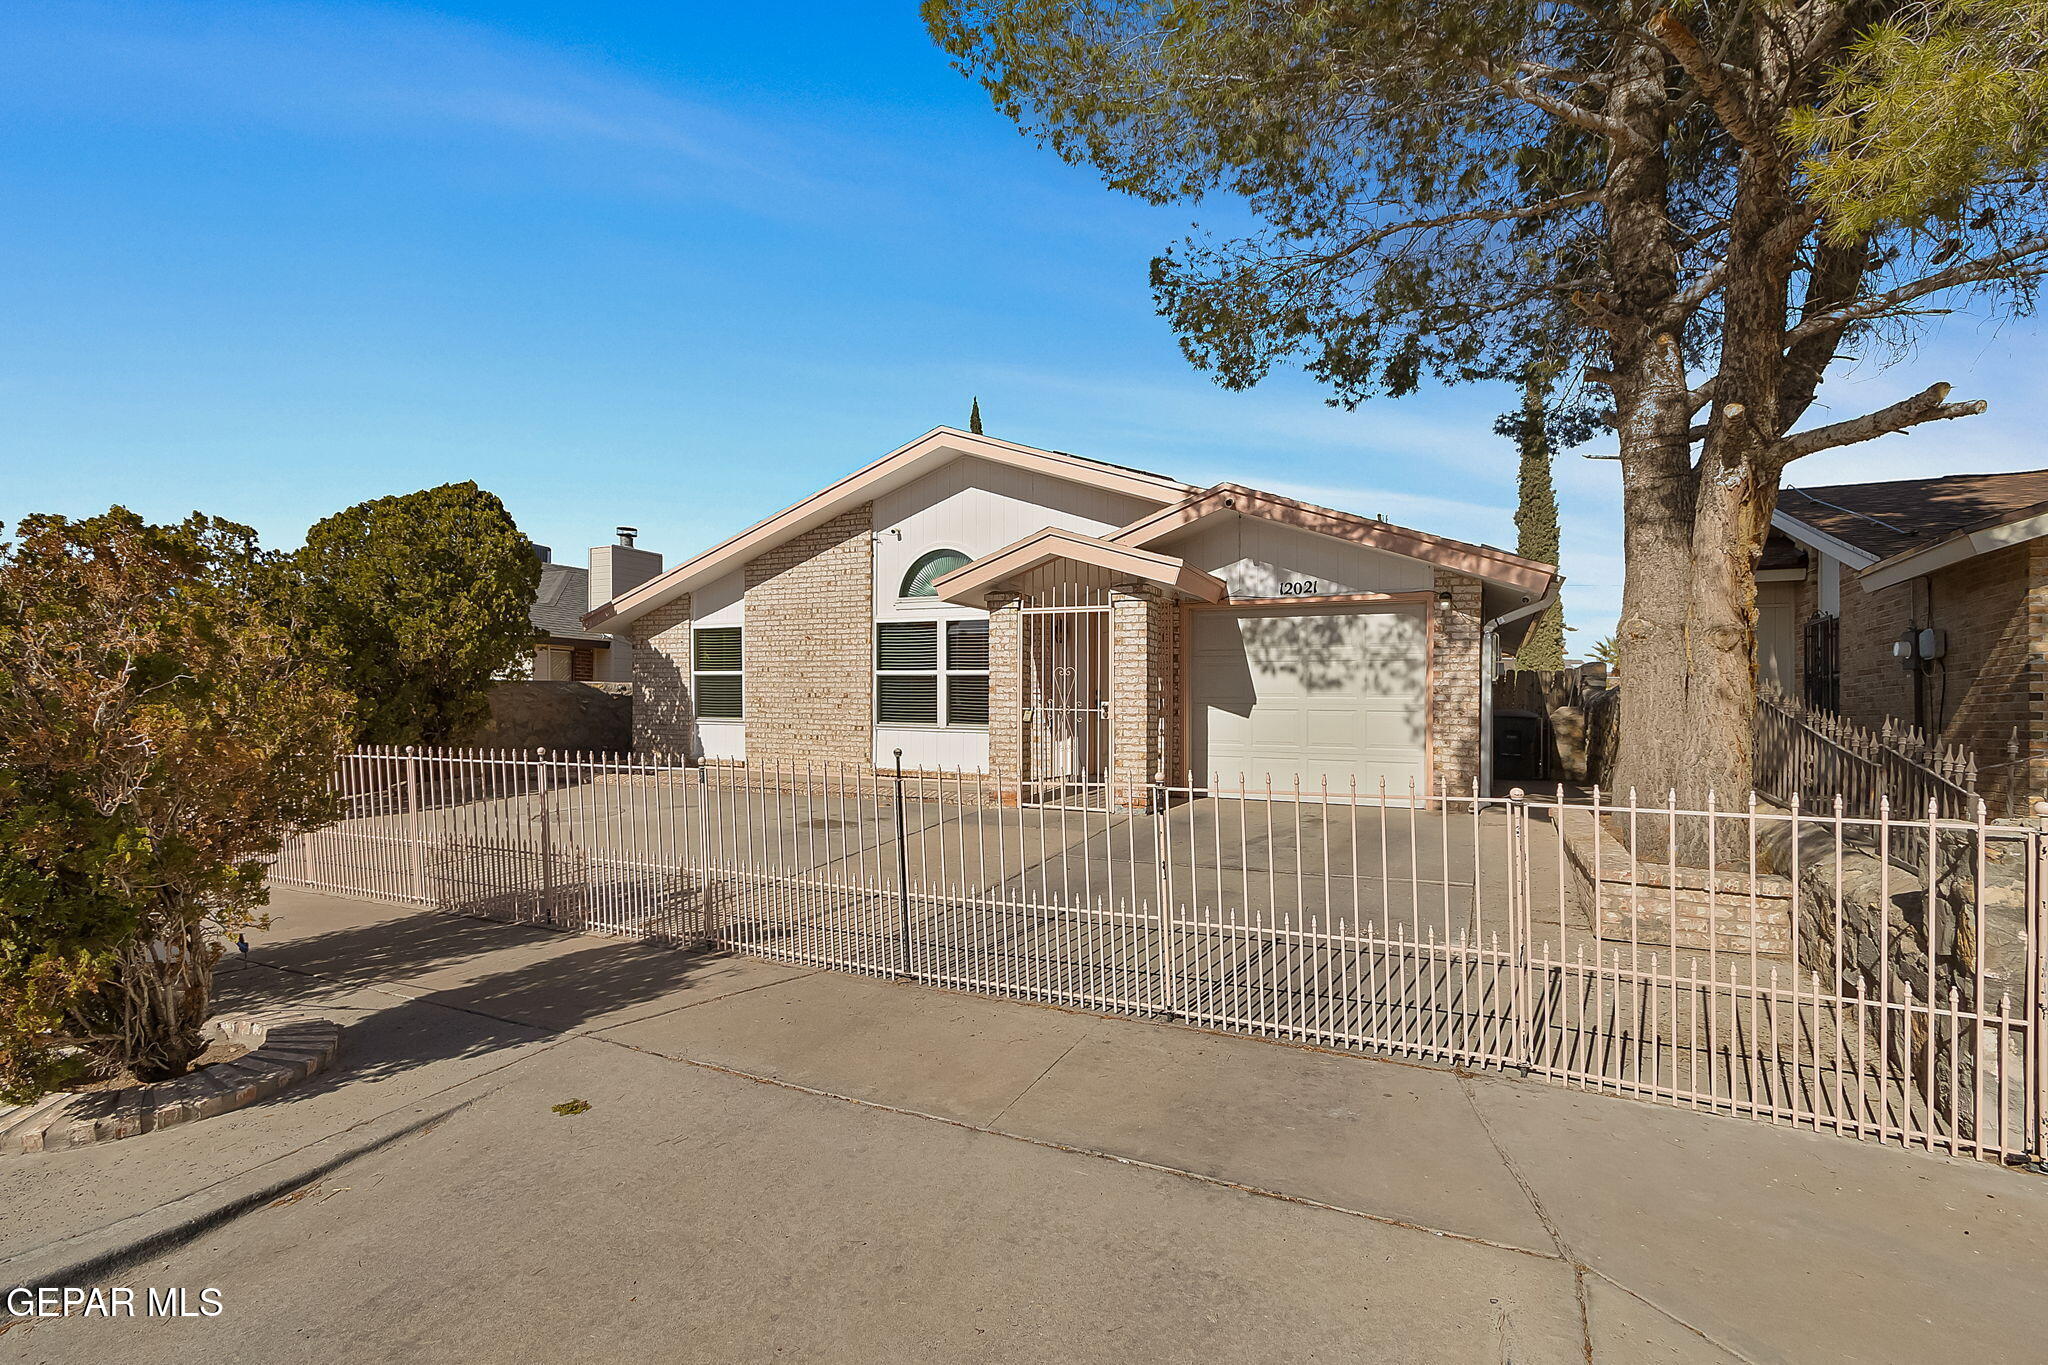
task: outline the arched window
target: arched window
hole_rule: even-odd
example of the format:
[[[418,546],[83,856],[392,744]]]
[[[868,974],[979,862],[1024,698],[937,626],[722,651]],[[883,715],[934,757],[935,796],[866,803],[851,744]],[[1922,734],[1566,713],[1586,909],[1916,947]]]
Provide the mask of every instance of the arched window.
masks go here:
[[[902,581],[899,596],[906,598],[937,596],[934,586],[936,580],[970,562],[970,557],[955,550],[936,550],[920,556],[912,565]]]

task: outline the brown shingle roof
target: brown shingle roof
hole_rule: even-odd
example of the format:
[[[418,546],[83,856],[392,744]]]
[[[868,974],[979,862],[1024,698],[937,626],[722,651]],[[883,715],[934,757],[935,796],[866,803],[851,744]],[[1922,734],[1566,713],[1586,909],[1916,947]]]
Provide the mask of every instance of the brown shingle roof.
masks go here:
[[[1778,508],[1786,514],[1833,537],[1882,558],[1931,545],[1955,533],[2003,523],[2048,504],[2048,469],[2009,473],[1947,475],[1931,478],[1780,490]]]
[[[1799,568],[1805,567],[1807,562],[1807,552],[1783,532],[1773,529],[1767,536],[1756,568],[1760,571]]]

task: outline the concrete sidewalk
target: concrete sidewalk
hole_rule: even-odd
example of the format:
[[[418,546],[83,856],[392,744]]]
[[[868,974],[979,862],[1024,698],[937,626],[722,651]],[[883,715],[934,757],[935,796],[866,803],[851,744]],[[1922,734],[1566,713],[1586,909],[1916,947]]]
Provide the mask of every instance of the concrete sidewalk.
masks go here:
[[[350,1026],[338,1069],[250,1110],[108,1146],[0,1161],[0,1280],[32,1275],[162,1217],[356,1144],[374,1149],[229,1222],[110,1276],[110,1284],[221,1288],[227,1311],[211,1320],[15,1324],[0,1340],[9,1358],[82,1361],[146,1349],[162,1360],[797,1358],[824,1360],[1866,1361],[2039,1360],[2048,1335],[2048,1182],[1983,1166],[1495,1077],[1351,1057],[726,957],[696,955],[279,891],[275,930],[223,973],[223,1009],[284,1001],[319,1008]],[[560,1118],[549,1107],[574,1096],[592,1109]]]

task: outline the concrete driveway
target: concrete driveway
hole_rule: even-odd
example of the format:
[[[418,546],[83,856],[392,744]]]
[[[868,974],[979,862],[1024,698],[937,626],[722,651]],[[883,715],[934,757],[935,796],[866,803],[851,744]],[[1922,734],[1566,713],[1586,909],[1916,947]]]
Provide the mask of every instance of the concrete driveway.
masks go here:
[[[897,832],[903,830],[903,867],[914,884],[1094,906],[1166,898],[1181,911],[1362,921],[1454,936],[1491,929],[1506,915],[1507,815],[1499,806],[1415,809],[1400,803],[1211,797],[1180,801],[1160,816],[1051,807],[995,807],[920,797],[915,781],[899,815],[886,778],[838,790],[696,781],[692,773],[602,779],[550,792],[546,802],[555,851],[586,855],[619,868],[660,868],[701,862],[893,887],[899,874]],[[437,805],[413,819],[387,814],[348,821],[319,836],[353,857],[392,857],[349,839],[419,836],[461,844],[537,848],[542,798],[527,792]],[[1555,842],[1537,838],[1530,843],[1530,873],[1540,887],[1555,878]]]
[[[2048,1334],[2048,1183],[1998,1169],[1523,1083],[785,967],[281,892],[276,931],[222,975],[225,1007],[290,1001],[349,1024],[341,1067],[250,1110],[126,1142],[0,1162],[0,1264],[9,1283],[113,1253],[107,1284],[221,1290],[219,1317],[161,1321],[55,1320],[11,1325],[0,1348],[20,1360],[742,1360],[1892,1361],[2037,1359]],[[151,1232],[165,1248],[122,1263],[118,1250]],[[589,1111],[560,1117],[550,1107],[575,1097]]]

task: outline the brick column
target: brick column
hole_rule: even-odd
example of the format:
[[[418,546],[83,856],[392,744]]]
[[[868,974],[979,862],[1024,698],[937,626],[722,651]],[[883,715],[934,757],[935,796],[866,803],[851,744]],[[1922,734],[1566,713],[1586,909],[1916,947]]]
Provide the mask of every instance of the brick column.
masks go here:
[[[654,609],[631,623],[633,695],[631,701],[632,747],[636,753],[695,756],[691,688],[691,597],[687,594]]]
[[[1442,787],[1453,795],[1470,794],[1480,771],[1480,746],[1485,737],[1480,734],[1480,689],[1488,684],[1481,674],[1481,586],[1479,580],[1439,568],[1435,573],[1435,588],[1440,600],[1430,608],[1433,637],[1431,715],[1433,759],[1432,787]],[[1443,592],[1452,596],[1447,609],[1441,602]]]
[[[1170,748],[1177,748],[1172,710],[1176,693],[1172,676],[1178,608],[1151,584],[1127,584],[1111,587],[1110,654],[1111,678],[1112,800],[1117,805],[1142,806],[1149,804],[1148,787],[1166,772]]]
[[[1012,593],[992,593],[988,595],[990,664],[989,739],[990,790],[999,804],[1016,804],[1023,767],[1023,681],[1021,669],[1022,616],[1020,595]]]

